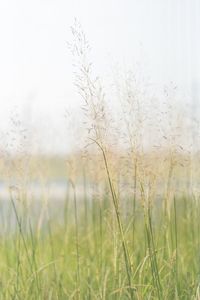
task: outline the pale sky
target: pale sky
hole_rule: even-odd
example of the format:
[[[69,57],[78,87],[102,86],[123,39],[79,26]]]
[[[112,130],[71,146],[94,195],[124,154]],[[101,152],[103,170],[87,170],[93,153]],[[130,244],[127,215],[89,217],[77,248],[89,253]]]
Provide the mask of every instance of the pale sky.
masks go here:
[[[71,38],[70,27],[73,23],[75,17],[79,20],[92,47],[92,58],[96,66],[96,70],[101,74],[108,74],[114,63],[119,63],[128,67],[139,61],[143,66],[143,70],[156,85],[164,85],[170,81],[174,81],[186,94],[195,95],[195,105],[200,106],[198,101],[200,76],[200,61],[199,57],[200,49],[200,0],[75,0],[71,1],[67,0],[7,0],[0,2],[0,97],[1,104],[0,115],[0,132],[9,131],[10,115],[15,107],[22,115],[24,120],[39,128],[40,136],[40,142],[44,141],[48,149],[60,150],[63,146],[59,146],[65,136],[65,122],[63,117],[65,108],[76,110],[80,105],[80,100],[73,85],[73,72],[71,55],[67,47],[67,43]],[[66,149],[70,148],[69,142],[66,141]]]

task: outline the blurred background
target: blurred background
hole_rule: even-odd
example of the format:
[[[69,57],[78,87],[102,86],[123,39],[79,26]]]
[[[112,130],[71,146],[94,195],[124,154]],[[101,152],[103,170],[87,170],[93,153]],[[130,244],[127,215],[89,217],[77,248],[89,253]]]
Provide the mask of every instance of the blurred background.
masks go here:
[[[36,153],[42,153],[59,154],[68,153],[74,149],[75,143],[72,135],[67,128],[66,115],[73,113],[73,127],[80,126],[81,113],[80,106],[82,101],[78,95],[73,83],[73,67],[72,57],[67,45],[71,40],[71,32],[70,27],[73,23],[75,17],[80,22],[92,48],[91,55],[91,60],[95,62],[94,67],[96,73],[104,78],[106,89],[111,90],[113,73],[118,68],[123,69],[132,68],[151,89],[158,100],[164,87],[172,84],[177,87],[176,103],[179,108],[184,108],[192,119],[199,119],[200,75],[200,42],[199,37],[200,21],[199,17],[200,5],[199,0],[113,0],[107,1],[87,0],[83,1],[45,0],[26,1],[22,0],[8,0],[0,2],[0,35],[1,39],[0,56],[0,99],[1,103],[0,116],[0,143],[1,149],[10,147],[16,150],[14,145],[8,146],[8,140],[12,134],[10,130],[13,126],[12,118],[20,120],[23,128],[29,136],[29,151]],[[109,106],[115,107],[117,100],[113,97],[109,97]]]

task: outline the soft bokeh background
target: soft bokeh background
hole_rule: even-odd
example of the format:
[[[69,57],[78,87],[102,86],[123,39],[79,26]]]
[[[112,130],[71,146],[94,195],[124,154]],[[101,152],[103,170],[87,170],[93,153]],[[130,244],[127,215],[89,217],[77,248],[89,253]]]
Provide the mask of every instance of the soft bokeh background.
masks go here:
[[[26,1],[22,0],[9,0],[0,2],[0,35],[1,39],[0,56],[0,99],[1,103],[0,116],[0,124],[1,136],[5,136],[12,126],[10,119],[13,114],[18,114],[26,129],[36,131],[37,151],[60,152],[70,151],[73,147],[73,142],[66,130],[65,110],[74,112],[78,120],[80,101],[73,85],[73,77],[72,58],[66,43],[71,40],[70,27],[76,18],[80,21],[92,47],[91,59],[94,61],[97,74],[103,75],[107,83],[110,80],[113,68],[117,64],[123,68],[132,67],[139,64],[141,73],[149,80],[156,90],[172,82],[178,86],[180,106],[184,106],[188,103],[191,116],[199,118],[199,101],[200,61],[198,53],[200,52],[200,41],[198,37],[200,26],[200,2],[196,0],[108,0],[87,0],[83,1],[45,0]],[[115,100],[110,100],[112,106]]]

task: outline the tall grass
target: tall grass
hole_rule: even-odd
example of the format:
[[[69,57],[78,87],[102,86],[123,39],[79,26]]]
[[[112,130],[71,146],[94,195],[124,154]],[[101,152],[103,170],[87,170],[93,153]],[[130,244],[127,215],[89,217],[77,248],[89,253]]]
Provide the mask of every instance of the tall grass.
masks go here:
[[[199,162],[199,156],[187,152],[181,144],[174,129],[164,135],[167,147],[161,145],[155,150],[146,150],[144,143],[144,131],[151,123],[144,94],[138,87],[136,78],[130,72],[116,84],[117,92],[121,102],[122,116],[118,122],[121,131],[117,130],[106,100],[105,91],[100,80],[95,76],[89,57],[90,47],[80,26],[76,23],[72,29],[73,41],[70,45],[73,55],[75,70],[75,85],[84,102],[83,107],[85,130],[86,148],[77,153],[73,153],[67,158],[53,159],[53,168],[56,174],[62,173],[66,183],[66,191],[61,198],[57,195],[52,199],[47,182],[50,171],[44,172],[44,165],[49,171],[52,160],[37,159],[20,152],[16,157],[12,156],[2,159],[1,172],[9,175],[7,179],[9,200],[0,200],[1,227],[0,254],[0,299],[53,299],[114,299],[160,299],[200,299],[200,223],[199,218],[200,208],[198,187],[195,183],[199,177],[192,166]],[[30,183],[40,177],[39,183],[41,192],[39,197],[30,193]],[[188,189],[188,169],[193,180]],[[192,156],[193,164],[186,163]],[[19,126],[19,122],[15,122],[14,126]]]

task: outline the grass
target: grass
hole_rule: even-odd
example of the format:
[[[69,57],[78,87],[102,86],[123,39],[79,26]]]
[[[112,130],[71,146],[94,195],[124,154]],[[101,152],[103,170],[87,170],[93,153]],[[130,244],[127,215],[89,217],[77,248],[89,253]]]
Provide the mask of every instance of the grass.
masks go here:
[[[26,221],[18,214],[19,208],[13,203],[16,214],[18,226],[12,232],[2,236],[1,241],[0,254],[1,262],[0,266],[1,274],[0,278],[1,282],[0,299],[6,299],[198,299],[199,273],[199,205],[192,199],[175,199],[170,208],[169,218],[164,225],[163,219],[164,213],[160,207],[153,207],[145,212],[139,204],[136,208],[136,217],[134,221],[134,248],[132,247],[133,237],[131,224],[132,220],[130,199],[127,199],[125,217],[120,216],[123,224],[126,247],[129,254],[129,263],[131,267],[131,274],[128,273],[120,230],[116,223],[116,217],[113,213],[111,203],[106,193],[103,199],[95,199],[88,204],[87,211],[88,217],[86,226],[84,203],[75,208],[75,222],[74,219],[74,198],[70,199],[68,209],[63,216],[63,223],[59,222],[61,215],[49,217],[48,223],[44,224],[39,237],[30,213],[26,213]],[[65,226],[64,218],[68,220],[69,225]],[[131,287],[130,289],[128,276],[131,276]]]
[[[139,90],[134,76],[130,73],[116,85],[122,108],[122,115],[117,122],[121,130],[115,128],[106,100],[104,89],[99,79],[93,75],[92,65],[88,57],[90,47],[80,26],[76,23],[72,29],[73,41],[70,46],[74,59],[75,71],[74,81],[77,89],[83,100],[84,123],[87,143],[87,147],[65,159],[58,157],[53,159],[45,157],[30,159],[28,153],[23,154],[21,141],[16,157],[10,156],[5,161],[1,160],[1,171],[6,174],[9,188],[9,201],[1,200],[0,275],[0,299],[36,300],[87,299],[116,300],[120,299],[153,300],[200,299],[200,213],[199,192],[195,190],[194,178],[199,178],[194,167],[199,160],[198,156],[188,154],[179,143],[180,128],[173,127],[170,119],[170,132],[165,132],[164,139],[167,143],[167,147],[160,146],[158,150],[145,151],[143,134],[146,124],[147,107],[145,107],[144,93]],[[66,183],[66,193],[62,195],[62,201],[57,194],[51,200],[45,183],[56,176]],[[39,198],[31,194],[28,183],[37,179],[43,192]],[[14,128],[13,133],[21,132],[21,128]],[[17,127],[22,124],[16,121],[12,123]],[[116,136],[121,142],[116,147]]]

